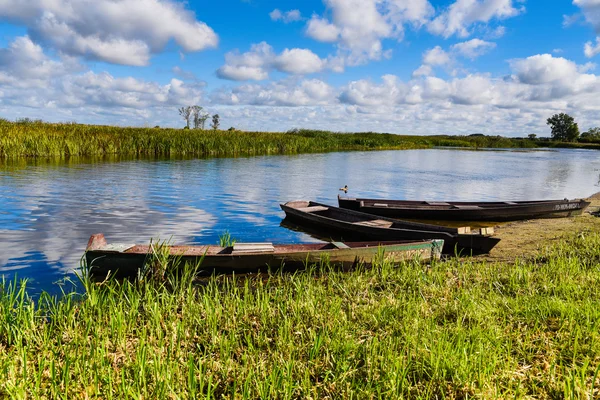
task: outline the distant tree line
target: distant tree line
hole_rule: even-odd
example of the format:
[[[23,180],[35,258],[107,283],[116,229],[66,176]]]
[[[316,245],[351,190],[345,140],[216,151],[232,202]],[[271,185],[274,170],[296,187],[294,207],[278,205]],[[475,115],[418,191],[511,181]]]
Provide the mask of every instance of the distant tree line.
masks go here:
[[[595,127],[591,128],[587,131],[580,134],[578,125],[573,117],[565,113],[558,114],[555,114],[551,117],[547,119],[547,123],[551,128],[551,138],[553,141],[572,142],[580,141],[591,142],[600,141],[600,127]],[[535,135],[529,135],[529,139],[535,139]]]
[[[196,105],[191,106],[187,106],[179,108],[179,114],[186,122],[186,127],[183,129],[191,129],[190,124],[191,122],[193,125],[193,129],[205,130],[206,122],[210,117],[212,122],[210,127],[214,130],[218,130],[220,125],[220,116],[217,114],[212,115],[212,119],[209,113],[205,112],[203,107]]]

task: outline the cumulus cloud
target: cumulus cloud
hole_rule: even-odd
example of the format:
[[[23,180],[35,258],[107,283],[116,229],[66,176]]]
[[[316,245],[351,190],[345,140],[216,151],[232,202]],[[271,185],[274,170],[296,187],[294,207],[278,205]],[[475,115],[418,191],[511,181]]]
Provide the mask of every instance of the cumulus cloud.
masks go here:
[[[286,49],[278,56],[274,59],[273,66],[278,70],[284,72],[295,74],[308,74],[317,72],[323,69],[325,62],[310,50],[306,49],[296,49]]]
[[[432,69],[430,65],[423,64],[420,67],[413,71],[412,76],[414,78],[422,76],[428,76],[432,74]]]
[[[573,0],[573,4],[581,8],[586,21],[593,26],[597,33],[600,33],[600,2],[597,0]]]
[[[277,106],[289,107],[325,105],[330,104],[334,101],[334,92],[333,88],[323,81],[315,79],[298,81],[292,80],[284,80],[277,82],[272,82],[263,85],[259,84],[245,84],[232,88],[222,88],[215,91],[211,94],[211,99],[215,104],[234,105]]]
[[[306,29],[306,34],[310,37],[318,41],[323,42],[336,42],[339,38],[341,31],[342,30],[327,20],[319,17],[314,14],[308,23]]]
[[[496,47],[496,43],[484,41],[480,39],[473,39],[468,41],[456,44],[451,47],[452,50],[461,55],[470,59],[474,59],[488,52]]]
[[[71,68],[65,69],[61,63],[50,59],[45,55],[41,46],[35,44],[28,36],[16,37],[13,42],[9,44],[8,48],[0,49],[0,83],[6,83],[10,82],[16,84],[20,81],[22,85],[28,82],[48,79],[54,76],[68,72]]]
[[[394,75],[385,75],[379,79],[359,79],[337,87],[319,79],[306,79],[296,75],[275,82],[237,84],[208,91],[203,82],[179,79],[187,74],[181,69],[171,70],[176,76],[165,84],[131,77],[118,77],[106,72],[88,71],[74,59],[51,57],[27,36],[21,36],[0,50],[0,113],[14,118],[25,117],[85,122],[136,125],[182,126],[175,109],[182,104],[201,104],[211,111],[217,109],[228,125],[250,129],[283,130],[299,126],[339,130],[372,130],[402,133],[433,133],[451,127],[453,133],[480,131],[495,134],[546,132],[545,119],[554,112],[575,112],[582,124],[592,123],[600,117],[600,77],[592,73],[593,64],[579,64],[564,58],[543,54],[509,61],[510,75],[501,77],[478,73],[444,79],[431,76],[432,65],[424,64],[407,80]],[[265,44],[254,49],[258,56],[246,55],[244,59],[249,68],[263,68],[267,71],[290,68],[296,57],[311,60],[298,52],[276,54]],[[319,66],[308,63],[293,67],[299,72],[311,70]],[[265,54],[270,56],[268,65],[262,61]]]
[[[578,65],[571,61],[545,54],[512,61],[510,65],[513,73],[509,78],[494,78],[487,74],[470,74],[464,77],[445,80],[436,77],[428,76],[424,73],[414,74],[412,80],[405,82],[392,75],[383,76],[380,84],[367,80],[352,81],[344,87],[338,97],[343,104],[364,107],[381,107],[387,105],[409,105],[426,104],[443,108],[460,106],[479,107],[492,107],[502,109],[526,109],[533,108],[552,109],[558,104],[563,107],[578,105],[587,109],[600,109],[600,100],[591,100],[589,104],[584,105],[582,99],[587,99],[600,89],[600,78],[587,72],[591,65]]]
[[[554,57],[549,54],[542,54],[529,57],[525,59],[512,60],[511,66],[519,81],[523,83],[536,85],[541,84],[561,82],[568,82],[579,75],[578,65],[571,61],[561,57]]]
[[[86,122],[94,122],[129,125],[143,122],[162,113],[171,113],[179,104],[198,104],[203,98],[204,83],[195,81],[187,83],[175,78],[164,84],[128,77],[118,78],[106,72],[91,72],[72,58],[52,59],[45,54],[40,46],[32,42],[27,36],[17,38],[5,48],[0,49],[0,113],[17,117],[22,116],[66,120],[84,116]]]
[[[428,65],[433,66],[440,66],[448,64],[450,61],[450,55],[439,46],[438,46],[426,51],[423,55],[423,62]]]
[[[591,58],[599,54],[600,54],[600,36],[596,37],[596,43],[594,46],[593,42],[589,41],[585,43],[584,48],[584,53],[586,57]]]
[[[310,50],[306,49],[286,49],[279,55],[275,54],[272,47],[266,41],[261,43],[252,45],[250,51],[245,53],[239,53],[239,50],[225,54],[226,64],[217,70],[217,76],[223,79],[236,80],[240,81],[245,80],[264,80],[268,78],[270,70],[275,70],[287,73],[301,75],[309,74],[321,71],[328,63]]]
[[[36,42],[49,46],[66,54],[118,64],[138,66],[147,65],[152,54],[162,51],[169,41],[176,42],[184,51],[191,52],[217,46],[218,37],[208,25],[196,19],[194,13],[184,8],[184,4],[170,0],[131,0],[109,1],[79,0],[24,0],[17,3],[7,0],[1,0],[0,5],[0,19],[27,26],[30,38]]]
[[[486,41],[479,39],[473,39],[468,41],[455,44],[450,47],[449,51],[444,50],[439,46],[429,49],[423,53],[423,65],[417,70],[413,72],[413,77],[418,76],[427,76],[432,74],[432,67],[443,67],[447,69],[457,64],[460,57],[465,57],[472,60],[486,53],[497,46],[495,43]],[[456,69],[453,73],[456,74]]]
[[[274,9],[269,15],[272,21],[281,21],[285,23],[295,22],[296,21],[300,21],[302,18],[300,11],[296,9],[285,12],[282,12],[278,9]]]
[[[434,9],[427,0],[323,0],[331,14],[331,19],[314,14],[308,22],[306,28],[306,35],[320,42],[336,43],[339,51],[338,58],[343,58],[343,65],[359,65],[371,60],[377,60],[390,55],[383,47],[382,40],[387,39],[403,40],[405,25],[410,25],[417,28],[425,24],[434,13]]]
[[[513,4],[513,0],[456,0],[452,5],[428,24],[428,30],[432,33],[447,38],[454,35],[461,37],[468,37],[471,33],[470,29],[473,24],[480,23],[487,23],[494,19],[500,20],[516,16],[524,11],[524,7],[516,8]]]

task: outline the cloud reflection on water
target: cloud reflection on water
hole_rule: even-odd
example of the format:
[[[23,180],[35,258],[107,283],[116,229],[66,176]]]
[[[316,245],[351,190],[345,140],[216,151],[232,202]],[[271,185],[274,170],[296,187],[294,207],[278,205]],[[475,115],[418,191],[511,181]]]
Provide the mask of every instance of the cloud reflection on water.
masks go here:
[[[18,168],[0,167],[0,274],[29,276],[47,284],[61,274],[72,272],[78,265],[89,235],[103,231],[110,242],[143,243],[153,238],[168,239],[175,243],[217,243],[219,235],[227,231],[238,240],[285,242],[316,241],[311,236],[279,227],[283,214],[278,203],[299,199],[312,199],[335,205],[338,188],[348,184],[350,196],[439,200],[513,200],[582,197],[595,193],[600,163],[597,151],[563,150],[555,152],[463,151],[434,149],[428,150],[339,153],[218,159],[73,163],[69,162],[48,164],[38,161]]]

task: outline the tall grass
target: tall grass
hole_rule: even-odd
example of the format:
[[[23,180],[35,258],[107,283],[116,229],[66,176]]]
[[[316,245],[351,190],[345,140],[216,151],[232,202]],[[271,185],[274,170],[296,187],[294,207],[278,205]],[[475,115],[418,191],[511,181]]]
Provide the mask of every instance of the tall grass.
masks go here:
[[[300,130],[285,133],[210,131],[150,128],[131,128],[74,124],[54,124],[39,122],[15,123],[0,120],[0,158],[35,157],[99,156],[110,155],[135,156],[223,156],[250,155],[287,154],[351,150],[413,149],[437,146],[490,147],[535,147],[534,141],[496,137],[444,136],[404,136],[387,134],[365,133],[341,134],[322,131]]]
[[[0,295],[0,397],[35,398],[279,398],[283,399],[308,398],[597,398],[600,394],[600,235],[594,233],[561,242],[532,260],[496,265],[471,259],[443,261],[429,267],[409,262],[394,266],[383,260],[373,268],[346,273],[314,269],[293,274],[251,278],[213,277],[202,286],[194,285],[191,274],[130,282],[94,284],[83,275],[84,296],[69,295],[59,298],[43,295],[35,302],[26,296],[26,282],[2,282]]]

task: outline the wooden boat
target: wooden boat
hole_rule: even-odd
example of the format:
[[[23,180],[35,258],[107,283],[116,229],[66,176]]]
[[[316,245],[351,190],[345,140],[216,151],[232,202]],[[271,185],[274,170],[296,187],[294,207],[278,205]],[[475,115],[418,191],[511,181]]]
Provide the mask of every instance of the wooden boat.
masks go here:
[[[187,263],[195,266],[201,261],[200,270],[205,273],[220,272],[249,272],[282,268],[297,269],[326,260],[333,266],[351,267],[361,263],[370,264],[381,249],[393,263],[417,258],[423,261],[440,258],[443,240],[435,240],[405,241],[334,242],[326,243],[303,244],[237,243],[229,247],[206,245],[197,246],[169,245],[169,257],[180,260],[182,264]],[[135,276],[144,265],[152,251],[149,245],[133,245],[107,244],[103,234],[94,234],[89,240],[85,255],[87,264],[93,276],[105,276],[110,272],[118,277]]]
[[[306,225],[316,227],[326,231],[341,233],[346,240],[407,240],[430,239],[444,239],[443,253],[452,254],[459,252],[463,254],[478,254],[487,253],[501,240],[490,236],[493,232],[493,228],[482,228],[482,231],[472,232],[469,227],[453,228],[421,223],[396,220],[351,210],[334,207],[311,201],[292,201],[280,205],[285,213],[287,218],[301,225]]]
[[[444,221],[508,221],[539,218],[567,217],[581,214],[591,203],[581,199],[569,200],[514,201],[498,202],[473,202],[413,201],[357,198],[345,198],[338,196],[339,207],[392,218],[405,218]]]

